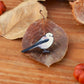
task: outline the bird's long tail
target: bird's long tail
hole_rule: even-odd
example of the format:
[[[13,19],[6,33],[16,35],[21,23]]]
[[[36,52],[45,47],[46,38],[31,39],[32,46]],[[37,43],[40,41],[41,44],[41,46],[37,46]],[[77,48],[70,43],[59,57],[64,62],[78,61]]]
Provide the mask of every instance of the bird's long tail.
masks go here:
[[[37,47],[37,46],[34,45],[30,47],[23,50],[22,51],[23,53],[28,51]]]
[[[48,39],[44,39],[46,40],[40,41],[30,47],[23,50],[21,51],[24,53],[28,51],[37,47],[39,47],[37,46],[48,41],[50,40]]]

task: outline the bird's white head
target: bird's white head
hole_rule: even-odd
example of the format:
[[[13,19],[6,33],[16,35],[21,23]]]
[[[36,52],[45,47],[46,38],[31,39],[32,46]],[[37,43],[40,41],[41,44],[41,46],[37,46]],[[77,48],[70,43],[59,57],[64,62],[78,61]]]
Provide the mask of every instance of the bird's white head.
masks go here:
[[[52,33],[48,33],[47,32],[46,37],[51,38],[53,38],[53,34]]]

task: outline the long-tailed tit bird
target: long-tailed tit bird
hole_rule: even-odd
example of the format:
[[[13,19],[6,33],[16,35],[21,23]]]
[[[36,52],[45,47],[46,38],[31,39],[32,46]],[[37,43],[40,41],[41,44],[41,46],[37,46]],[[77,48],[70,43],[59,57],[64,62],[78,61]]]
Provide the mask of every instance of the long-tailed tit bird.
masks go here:
[[[46,35],[41,38],[38,42],[28,48],[27,48],[21,51],[24,53],[28,51],[37,47],[39,47],[39,48],[44,50],[43,53],[49,52],[49,51],[45,49],[47,49],[53,44],[54,38],[52,33],[47,33]]]

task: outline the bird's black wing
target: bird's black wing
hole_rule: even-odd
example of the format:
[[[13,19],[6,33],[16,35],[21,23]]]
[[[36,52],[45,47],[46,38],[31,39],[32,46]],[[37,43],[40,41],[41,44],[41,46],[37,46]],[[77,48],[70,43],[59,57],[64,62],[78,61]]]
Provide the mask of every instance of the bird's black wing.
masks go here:
[[[23,50],[21,51],[24,53],[36,47],[41,44],[49,41],[49,39],[44,39],[46,40],[39,41],[30,47]]]

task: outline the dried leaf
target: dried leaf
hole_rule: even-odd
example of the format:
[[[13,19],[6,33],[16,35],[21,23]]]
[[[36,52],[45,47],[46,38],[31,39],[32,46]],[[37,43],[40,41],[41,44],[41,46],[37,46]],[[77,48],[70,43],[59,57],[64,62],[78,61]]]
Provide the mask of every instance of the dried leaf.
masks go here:
[[[70,2],[70,3],[72,7],[72,12],[75,19],[79,22],[83,24],[84,24],[84,0],[77,0],[73,2]]]
[[[37,20],[42,18],[42,16],[39,12],[41,9],[43,12],[43,14],[46,18],[47,16],[47,11],[45,7],[41,4],[39,2],[31,1],[26,1],[28,2],[24,2],[20,4],[20,5],[13,9],[14,10],[9,11],[1,16],[0,17],[0,32],[1,30],[2,34],[5,34],[2,36],[8,39],[15,39],[23,37],[24,34],[27,29],[30,25],[31,24]]]
[[[24,54],[24,55],[28,56],[33,59],[43,64],[44,64],[49,67],[51,65],[54,63],[61,61],[65,55],[68,47],[68,40],[66,35],[63,29],[50,20],[46,19],[45,20],[41,19],[43,20],[39,20],[33,23],[27,30],[23,38],[22,43],[23,49],[25,49],[31,46],[35,43],[44,35],[49,32],[52,33],[53,33],[54,37],[54,41],[53,45],[49,48],[50,53],[43,54],[41,49],[36,48],[36,49],[31,50],[31,51]]]

